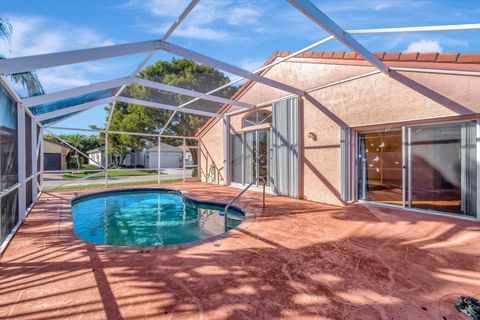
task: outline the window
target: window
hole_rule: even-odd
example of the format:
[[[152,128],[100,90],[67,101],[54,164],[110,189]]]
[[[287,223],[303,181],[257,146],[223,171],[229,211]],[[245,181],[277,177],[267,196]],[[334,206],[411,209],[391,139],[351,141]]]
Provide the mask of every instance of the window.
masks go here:
[[[270,124],[272,121],[272,115],[271,111],[267,110],[258,110],[250,113],[245,116],[243,120],[243,127],[247,127],[260,125],[265,124]]]

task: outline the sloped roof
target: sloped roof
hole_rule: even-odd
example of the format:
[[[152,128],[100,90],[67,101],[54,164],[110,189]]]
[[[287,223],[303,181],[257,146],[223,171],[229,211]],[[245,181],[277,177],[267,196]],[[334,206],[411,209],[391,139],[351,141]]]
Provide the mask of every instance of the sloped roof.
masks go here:
[[[390,67],[438,68],[449,70],[453,70],[480,71],[480,54],[442,53],[429,53],[409,52],[405,53],[397,52],[378,52],[373,54],[380,60]],[[285,62],[317,63],[330,64],[360,66],[373,66],[356,52],[303,52]],[[254,85],[255,81],[249,80],[237,90],[231,99],[236,100],[242,96]],[[200,139],[220,118],[210,118],[200,129],[195,136]],[[295,52],[288,52],[276,51],[263,65],[267,65],[279,58],[283,58]],[[227,112],[233,106],[224,104],[218,113],[223,114]],[[269,71],[270,67],[259,73],[262,75]]]
[[[417,62],[428,62],[449,63],[466,64],[473,63],[480,64],[480,54],[471,54],[449,53],[445,54],[441,53],[429,53],[409,52],[405,53],[397,52],[378,52],[373,54],[379,59],[383,61],[394,61]],[[302,58],[331,59],[354,60],[364,60],[358,53],[354,52],[305,52],[296,56],[295,59]],[[294,52],[275,52],[276,57],[286,57]]]

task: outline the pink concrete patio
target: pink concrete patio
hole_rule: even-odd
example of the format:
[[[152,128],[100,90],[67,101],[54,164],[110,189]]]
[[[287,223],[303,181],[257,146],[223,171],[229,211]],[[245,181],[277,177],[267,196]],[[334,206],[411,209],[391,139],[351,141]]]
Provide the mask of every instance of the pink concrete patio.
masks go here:
[[[261,212],[260,194],[251,192],[240,199],[239,206],[257,218],[222,237],[190,246],[173,246],[164,250],[107,248],[94,245],[75,238],[72,229],[69,199],[74,196],[73,192],[60,192],[53,195],[43,194],[0,260],[0,319],[296,319],[467,319],[453,309],[453,303],[461,294],[475,296],[480,293],[480,225],[474,222],[359,205],[344,208],[274,196],[268,197],[266,213]],[[174,186],[187,192],[194,198],[228,202],[239,189],[192,183]]]

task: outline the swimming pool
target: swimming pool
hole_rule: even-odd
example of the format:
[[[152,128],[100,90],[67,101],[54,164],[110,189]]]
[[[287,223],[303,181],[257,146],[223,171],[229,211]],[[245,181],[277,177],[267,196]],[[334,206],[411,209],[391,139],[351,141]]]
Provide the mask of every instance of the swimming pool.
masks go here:
[[[224,219],[224,205],[195,201],[184,197],[179,191],[153,189],[143,190],[115,191],[96,194],[77,198],[72,201],[73,222],[76,235],[83,240],[99,244],[119,246],[140,246],[144,247],[177,244],[206,239],[225,232]],[[244,215],[237,209],[229,209],[228,216],[228,228],[235,228],[243,221]]]

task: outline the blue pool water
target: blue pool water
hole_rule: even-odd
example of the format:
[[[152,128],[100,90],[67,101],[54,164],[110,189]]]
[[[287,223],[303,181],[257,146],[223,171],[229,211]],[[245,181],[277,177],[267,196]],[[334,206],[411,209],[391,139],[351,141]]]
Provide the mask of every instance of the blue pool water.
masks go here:
[[[165,190],[137,190],[133,191],[109,192],[78,198],[72,202],[72,208],[75,234],[80,238],[93,243],[120,246],[153,246],[177,244],[205,239],[225,232],[224,219],[223,213],[225,206],[203,203],[187,199],[180,192]],[[228,216],[228,227],[233,228],[239,225],[244,219],[244,215],[238,210],[229,209]]]

